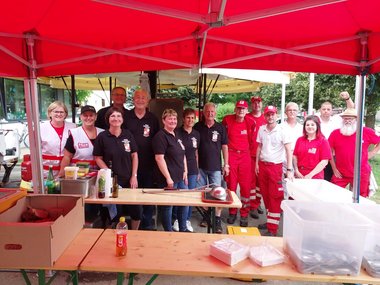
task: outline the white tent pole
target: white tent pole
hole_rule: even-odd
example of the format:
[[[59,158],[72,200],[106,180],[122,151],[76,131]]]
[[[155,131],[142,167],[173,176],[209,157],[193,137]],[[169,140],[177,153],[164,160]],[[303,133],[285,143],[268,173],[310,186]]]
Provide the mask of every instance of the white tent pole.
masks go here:
[[[314,73],[310,73],[309,91],[308,109],[308,115],[312,115],[313,113],[313,107],[314,93],[315,79],[315,75]]]
[[[32,67],[29,70],[29,79],[24,79],[25,97],[29,136],[31,157],[33,178],[32,177],[34,193],[45,193],[43,181],[42,160],[41,152],[40,131],[39,120],[38,101],[37,82],[36,71],[35,67],[36,65],[34,57],[34,41],[31,37],[27,39],[27,44],[29,59]]]
[[[285,105],[285,98],[286,84],[284,81],[282,84],[282,88],[281,105],[281,123],[285,122],[284,121]]]
[[[353,203],[359,203],[360,189],[361,161],[362,163],[362,143],[363,123],[364,113],[365,91],[365,86],[366,76],[361,74],[360,79],[360,90],[358,98],[356,102],[357,110],[358,113],[357,122],[356,140],[354,168],[353,193]]]
[[[356,76],[355,87],[355,101],[353,102],[358,102],[358,99],[360,95],[361,90],[360,87],[360,81],[361,83],[360,79],[361,79],[359,75]]]

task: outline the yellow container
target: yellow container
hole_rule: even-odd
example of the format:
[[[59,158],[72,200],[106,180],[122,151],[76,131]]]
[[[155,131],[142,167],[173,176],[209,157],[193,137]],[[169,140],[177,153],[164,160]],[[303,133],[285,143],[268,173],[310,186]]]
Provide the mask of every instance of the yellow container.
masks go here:
[[[227,226],[227,233],[230,235],[240,235],[257,236],[261,236],[260,232],[257,227],[245,227],[231,226]]]

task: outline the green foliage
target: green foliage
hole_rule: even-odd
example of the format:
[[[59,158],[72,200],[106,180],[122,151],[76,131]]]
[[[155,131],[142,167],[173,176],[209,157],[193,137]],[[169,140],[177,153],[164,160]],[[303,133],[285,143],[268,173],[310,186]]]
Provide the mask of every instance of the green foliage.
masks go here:
[[[231,114],[234,112],[235,104],[236,103],[229,102],[231,103],[227,103],[218,105],[217,110],[217,114],[216,121],[221,122],[224,117],[229,114]]]
[[[91,91],[87,90],[76,90],[76,99],[77,103],[81,104],[87,101],[88,97],[90,97],[91,93]]]

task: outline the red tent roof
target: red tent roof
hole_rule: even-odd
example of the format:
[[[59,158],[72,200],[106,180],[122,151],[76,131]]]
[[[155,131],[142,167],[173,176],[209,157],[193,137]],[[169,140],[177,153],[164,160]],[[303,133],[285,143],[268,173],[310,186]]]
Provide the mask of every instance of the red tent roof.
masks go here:
[[[28,49],[26,45],[28,37],[34,41],[35,66],[38,76],[54,76],[76,74],[193,68],[205,67],[260,69],[273,70],[347,74],[359,74],[362,66],[367,67],[370,73],[380,72],[380,16],[380,0],[269,0],[265,1],[221,0],[202,1],[154,0],[133,1],[121,0],[41,0],[37,1],[5,0],[1,2],[2,16],[0,20],[0,76],[28,77]]]

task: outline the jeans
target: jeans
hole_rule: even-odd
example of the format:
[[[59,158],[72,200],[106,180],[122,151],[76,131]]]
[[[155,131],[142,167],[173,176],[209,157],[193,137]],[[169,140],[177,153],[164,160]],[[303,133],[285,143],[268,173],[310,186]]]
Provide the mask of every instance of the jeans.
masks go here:
[[[193,189],[197,187],[197,181],[198,175],[196,174],[194,175],[188,175],[188,187],[189,189]],[[188,220],[192,219],[191,218],[192,211],[192,207],[190,206],[188,209],[187,221]]]
[[[173,218],[178,219],[179,226],[179,230],[180,232],[184,232],[187,230],[186,223],[188,212],[188,206],[175,207],[171,206],[161,206],[162,216],[162,223],[165,231],[172,231],[172,215],[174,214]],[[181,182],[175,183],[174,183],[173,187],[176,188],[183,189],[187,189],[187,185],[182,180]]]
[[[222,178],[221,171],[206,171],[202,169],[199,169],[200,174],[200,178],[197,182],[197,186],[203,186],[209,184],[216,184],[217,186],[221,186],[222,182]]]
[[[155,206],[149,205],[143,205],[143,211],[141,223],[140,228],[144,230],[153,230],[152,219]],[[153,170],[151,171],[143,170],[145,171],[138,171],[138,177],[137,175],[139,189],[140,188],[153,188]]]

